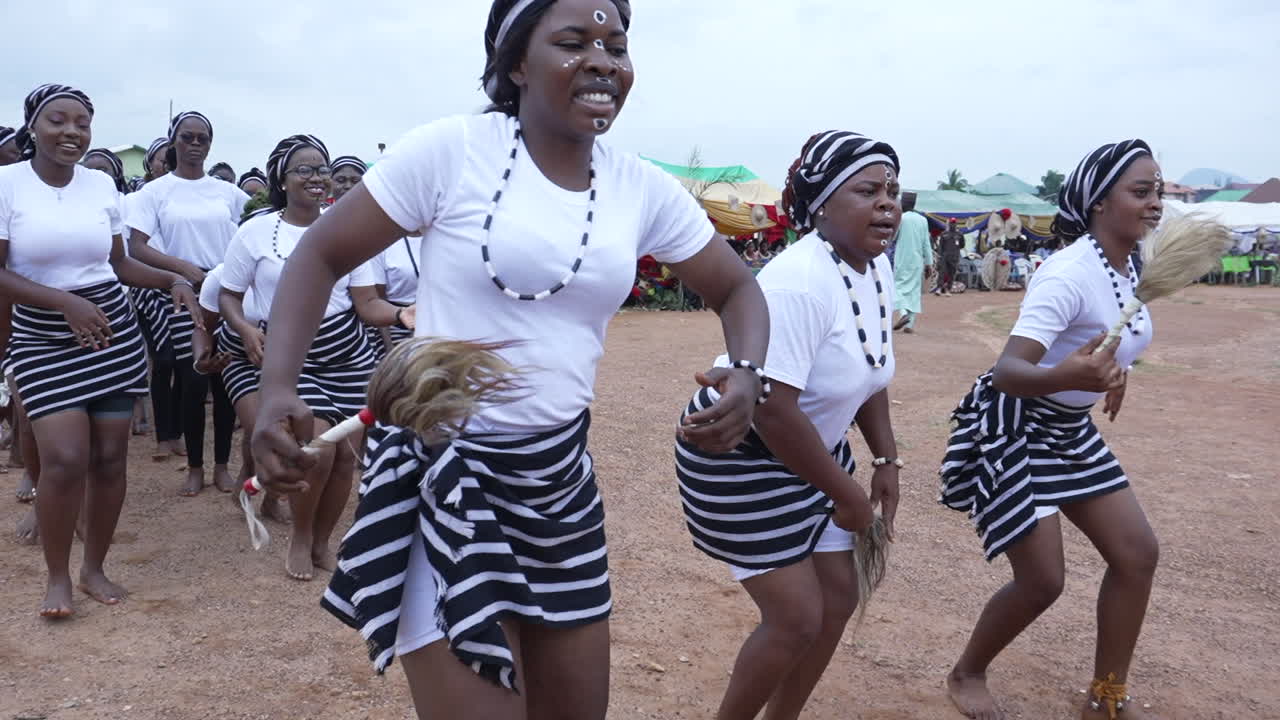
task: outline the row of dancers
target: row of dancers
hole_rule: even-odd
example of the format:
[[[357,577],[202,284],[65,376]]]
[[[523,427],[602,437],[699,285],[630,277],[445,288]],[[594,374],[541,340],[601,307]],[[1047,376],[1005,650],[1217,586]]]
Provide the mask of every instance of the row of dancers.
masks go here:
[[[105,176],[79,165],[90,144],[93,109],[87,95],[65,86],[41,86],[26,99],[24,161],[0,169],[0,290],[15,304],[6,364],[29,416],[40,461],[39,517],[50,581],[41,614],[70,615],[69,539],[83,497],[89,510],[80,588],[105,603],[124,597],[102,566],[123,500],[131,398],[146,391],[146,295],[173,306],[168,329],[196,375],[221,384],[252,442],[248,464],[268,489],[290,499],[294,526],[285,569],[302,580],[319,568],[334,571],[320,604],[361,634],[379,673],[400,657],[420,717],[603,719],[608,705],[610,588],[603,513],[588,442],[594,381],[607,323],[629,292],[638,258],[649,254],[665,264],[721,317],[725,345],[679,418],[674,449],[677,486],[695,548],[727,566],[760,610],[760,623],[742,645],[717,715],[725,719],[798,718],[860,602],[851,553],[880,516],[892,540],[902,466],[888,394],[894,374],[892,271],[884,254],[901,222],[898,152],[887,142],[839,129],[811,136],[788,173],[783,208],[803,236],[753,277],[689,194],[657,168],[600,140],[623,108],[635,77],[627,47],[631,13],[625,0],[494,0],[485,33],[487,112],[438,120],[411,131],[323,214],[335,163],[317,137],[296,134],[279,142],[266,163],[267,209],[240,222],[244,193],[202,173],[213,135],[211,121],[194,111],[174,117],[168,139],[176,170],[145,185],[121,219],[117,187]],[[1061,190],[1057,232],[1073,243],[1047,260],[1034,277],[1007,345],[958,405],[941,470],[943,503],[970,516],[988,561],[1006,555],[1014,578],[990,599],[947,681],[950,698],[968,718],[1004,717],[987,684],[987,668],[1005,647],[1058,598],[1063,583],[1062,516],[1081,528],[1109,565],[1099,593],[1095,675],[1081,718],[1144,717],[1125,690],[1158,555],[1157,542],[1126,476],[1090,417],[1096,402],[1113,421],[1124,399],[1128,368],[1152,340],[1152,318],[1144,310],[1106,353],[1092,353],[1137,283],[1130,251],[1160,220],[1163,179],[1148,145],[1132,140],[1103,146],[1084,158]],[[343,443],[316,457],[299,446],[362,406],[377,347],[366,327],[501,343],[496,352],[520,373],[520,397],[479,408],[460,433],[430,438],[387,424],[370,430],[355,520],[336,555],[329,540],[350,494],[356,455]],[[402,247],[414,277],[379,294],[378,258]],[[870,491],[856,482],[851,422],[868,450]]]

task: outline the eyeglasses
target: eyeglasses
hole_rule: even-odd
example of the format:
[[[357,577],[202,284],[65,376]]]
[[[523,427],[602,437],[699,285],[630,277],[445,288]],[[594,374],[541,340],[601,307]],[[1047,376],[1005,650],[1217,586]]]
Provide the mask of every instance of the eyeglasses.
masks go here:
[[[332,173],[332,168],[326,165],[319,166],[299,165],[287,171],[286,174],[294,174],[303,179],[309,179],[316,175],[323,177],[329,177]]]
[[[211,136],[204,133],[199,133],[183,132],[178,135],[179,139],[184,143],[190,145],[209,145],[211,142]]]

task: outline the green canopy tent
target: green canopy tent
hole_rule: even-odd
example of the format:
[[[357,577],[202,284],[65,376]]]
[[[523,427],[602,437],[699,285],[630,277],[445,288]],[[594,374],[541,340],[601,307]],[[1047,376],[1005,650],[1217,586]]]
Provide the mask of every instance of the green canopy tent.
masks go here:
[[[998,173],[971,187],[970,192],[981,195],[1003,195],[1020,193],[1034,196],[1038,192],[1036,187],[1014,176],[1004,173]]]

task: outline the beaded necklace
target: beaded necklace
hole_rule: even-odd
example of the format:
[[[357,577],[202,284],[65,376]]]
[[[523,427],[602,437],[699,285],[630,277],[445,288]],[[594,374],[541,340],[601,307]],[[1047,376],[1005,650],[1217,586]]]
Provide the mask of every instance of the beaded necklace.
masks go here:
[[[818,235],[835,264],[845,284],[851,302],[856,327],[864,352],[867,363],[873,368],[881,368],[886,364],[887,358],[886,350],[890,331],[890,324],[887,312],[887,303],[882,283],[876,270],[874,261],[868,261],[868,269],[876,286],[881,324],[881,346],[878,361],[871,350],[867,334],[864,328],[856,292],[851,279],[845,268],[845,264],[832,244],[823,237]]]
[[[1103,249],[1097,239],[1090,235],[1090,240],[1110,278],[1113,289],[1118,306],[1123,314],[1125,302],[1121,295],[1119,288],[1119,277],[1105,255]],[[1143,311],[1139,310],[1132,320],[1125,324],[1133,336],[1141,335],[1142,330],[1138,325],[1144,320]],[[1128,276],[1133,287],[1137,286],[1139,280],[1130,255],[1127,259],[1128,267]]]

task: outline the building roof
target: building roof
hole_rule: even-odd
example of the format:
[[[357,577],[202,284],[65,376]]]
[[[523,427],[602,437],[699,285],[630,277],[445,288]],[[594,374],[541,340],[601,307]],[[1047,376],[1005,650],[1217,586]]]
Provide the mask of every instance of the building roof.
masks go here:
[[[1003,173],[998,173],[971,187],[970,192],[981,195],[1000,195],[1021,193],[1031,195],[1037,195],[1037,187],[1009,174]]]
[[[1260,185],[1255,189],[1251,191],[1241,199],[1243,202],[1258,203],[1280,203],[1280,178],[1273,177]]]
[[[1205,198],[1202,202],[1239,202],[1243,197],[1251,192],[1250,190],[1220,190],[1215,193]]]

